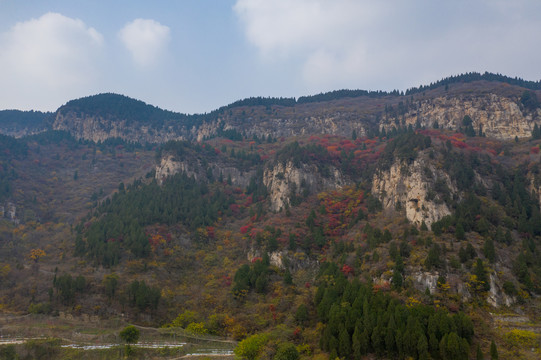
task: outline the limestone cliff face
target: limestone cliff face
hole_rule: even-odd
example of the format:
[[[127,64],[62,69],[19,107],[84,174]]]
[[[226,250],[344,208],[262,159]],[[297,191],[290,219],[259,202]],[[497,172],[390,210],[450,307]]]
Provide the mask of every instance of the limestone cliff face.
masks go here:
[[[451,213],[447,204],[439,199],[439,195],[434,194],[432,190],[436,181],[444,183],[452,192],[456,192],[456,188],[453,184],[448,174],[436,168],[433,164],[429,162],[425,153],[420,153],[417,159],[410,165],[397,161],[393,163],[389,170],[376,172],[373,179],[372,193],[379,195],[385,209],[405,209],[408,220],[416,225],[420,225],[424,221],[429,228],[432,223]]]
[[[97,142],[106,140],[110,138],[121,138],[127,141],[146,143],[162,143],[172,140],[195,140],[200,141],[217,135],[219,129],[226,130],[236,130],[250,138],[254,136],[261,138],[266,138],[270,135],[274,138],[297,136],[309,134],[328,134],[350,136],[354,131],[360,136],[366,135],[366,124],[357,117],[349,113],[300,117],[296,116],[289,118],[272,116],[256,119],[252,118],[240,119],[228,116],[200,122],[195,126],[188,128],[179,123],[169,126],[155,127],[122,119],[116,119],[99,116],[93,116],[73,111],[58,111],[52,126],[53,130],[62,130],[70,132],[75,138]]]
[[[465,94],[452,96],[439,97],[417,101],[410,110],[402,116],[384,116],[381,123],[381,128],[389,129],[403,120],[405,124],[414,126],[419,122],[421,126],[430,127],[437,122],[440,128],[451,129],[455,130],[462,126],[462,121],[465,115],[470,116],[473,121],[473,127],[477,133],[481,126],[486,136],[501,139],[525,138],[530,136],[535,124],[541,124],[541,108],[533,112],[522,111],[519,98],[508,98],[489,93],[482,95],[469,95]]]
[[[192,176],[197,180],[207,179],[208,175],[208,168],[212,172],[212,176],[217,179],[221,176],[225,179],[231,179],[232,184],[243,188],[248,186],[251,178],[257,174],[255,170],[251,169],[243,171],[232,165],[220,162],[208,162],[205,167],[198,159],[190,157],[179,159],[170,154],[164,154],[160,160],[160,162],[156,167],[156,172],[155,177],[158,183],[162,184],[167,177],[175,175],[176,173],[185,172],[188,176]]]
[[[487,302],[494,307],[502,306],[504,305],[508,307],[512,305],[516,302],[515,298],[506,294],[503,289],[502,281],[499,280],[496,273],[492,273],[490,276],[490,289],[487,295]]]
[[[266,137],[270,135],[275,138],[307,135],[314,134],[330,134],[350,137],[354,131],[360,136],[365,136],[367,131],[367,124],[358,117],[348,113],[337,113],[335,114],[307,116],[303,117],[296,116],[288,117],[270,117],[257,120],[255,119],[248,119],[248,121],[242,122],[230,119],[224,119],[222,120],[228,127],[241,132],[245,132],[248,137],[258,136],[259,137]]]
[[[80,114],[71,112],[58,112],[52,126],[54,130],[62,130],[70,132],[75,138],[79,139],[90,140],[95,142],[104,141],[110,138],[120,138],[127,141],[145,143],[161,143],[173,140],[186,140],[186,135],[175,130],[166,128],[157,129],[147,126],[135,123],[130,123],[126,120],[110,119],[99,116],[89,116],[84,114]]]
[[[331,167],[329,176],[325,177],[319,172],[317,165],[313,164],[301,164],[300,167],[295,167],[291,161],[284,163],[276,163],[274,166],[267,168],[264,172],[263,184],[267,187],[269,194],[271,210],[278,211],[286,206],[290,204],[292,196],[303,196],[303,193],[314,193],[330,189],[335,189],[340,188],[350,183],[337,168]]]

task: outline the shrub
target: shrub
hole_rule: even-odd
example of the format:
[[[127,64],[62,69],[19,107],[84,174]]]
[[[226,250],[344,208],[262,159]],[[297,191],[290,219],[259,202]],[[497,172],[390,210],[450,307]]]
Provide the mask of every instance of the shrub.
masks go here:
[[[258,355],[268,340],[268,336],[264,334],[256,334],[246,338],[240,342],[234,350],[235,355],[242,359],[252,360],[256,359]]]
[[[125,342],[129,344],[133,343],[137,343],[139,339],[140,333],[139,329],[132,325],[126,327],[120,332],[120,336]]]
[[[292,343],[287,342],[280,345],[274,357],[274,360],[297,360],[299,357],[299,353],[296,348]]]

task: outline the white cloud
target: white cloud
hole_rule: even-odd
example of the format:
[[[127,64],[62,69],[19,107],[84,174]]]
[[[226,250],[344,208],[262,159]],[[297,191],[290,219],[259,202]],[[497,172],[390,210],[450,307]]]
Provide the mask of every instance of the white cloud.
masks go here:
[[[154,20],[150,19],[136,19],[127,24],[119,31],[118,35],[126,48],[131,54],[135,63],[141,66],[148,66],[154,64],[163,53],[170,40],[170,28]]]
[[[238,0],[234,6],[234,10],[243,23],[248,40],[257,47],[265,57],[273,57],[277,55],[286,57],[301,51],[317,51],[323,48],[335,48],[354,36],[361,29],[367,27],[380,9],[372,6],[363,6],[362,2],[351,0],[275,0],[271,1],[261,0]]]
[[[46,13],[39,18],[17,23],[7,32],[0,34],[0,75],[3,83],[0,92],[1,102],[14,107],[26,108],[32,102],[34,108],[50,108],[52,102],[58,105],[65,101],[65,96],[70,92],[92,81],[95,74],[94,62],[103,44],[103,36],[93,28],[86,26],[84,22],[78,19],[73,19],[57,13]]]
[[[472,2],[461,0],[454,2],[435,3],[429,0],[401,1],[335,0],[237,0],[233,8],[242,26],[247,40],[258,49],[262,61],[267,64],[300,64],[297,72],[306,90],[317,91],[339,88],[402,89],[466,71],[493,71],[535,80],[541,76],[538,64],[541,60],[541,42],[538,36],[541,31],[541,24],[538,20],[539,2],[530,0],[519,0],[511,7],[508,2],[483,0]]]

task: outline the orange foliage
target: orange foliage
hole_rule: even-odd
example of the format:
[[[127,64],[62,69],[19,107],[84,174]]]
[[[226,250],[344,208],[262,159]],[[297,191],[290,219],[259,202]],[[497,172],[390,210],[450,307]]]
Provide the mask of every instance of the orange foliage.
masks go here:
[[[33,249],[30,251],[29,258],[35,262],[38,262],[41,257],[46,256],[46,254],[44,250],[37,248],[39,249]]]

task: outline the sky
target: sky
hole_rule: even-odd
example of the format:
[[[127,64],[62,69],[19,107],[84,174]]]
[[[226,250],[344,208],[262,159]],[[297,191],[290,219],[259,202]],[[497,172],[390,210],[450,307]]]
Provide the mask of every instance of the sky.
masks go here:
[[[541,78],[541,0],[297,0],[97,0],[0,0],[0,109],[53,111],[71,99],[107,92],[123,94],[165,109],[186,113],[205,113],[243,98],[255,96],[296,97],[341,89],[402,90],[431,83],[448,76],[469,72],[490,72],[537,81]]]

